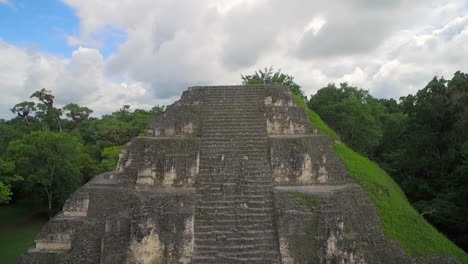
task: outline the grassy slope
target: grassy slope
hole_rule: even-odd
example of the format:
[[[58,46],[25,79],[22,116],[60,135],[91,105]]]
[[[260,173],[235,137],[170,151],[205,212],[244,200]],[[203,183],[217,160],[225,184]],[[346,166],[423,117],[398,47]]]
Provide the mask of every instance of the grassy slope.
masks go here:
[[[17,258],[25,252],[32,244],[37,234],[44,224],[46,220],[36,216],[32,210],[23,207],[5,206],[0,206],[0,263],[5,264],[12,264],[16,262]]]
[[[336,153],[348,169],[350,176],[360,184],[377,206],[384,232],[391,239],[398,241],[402,248],[411,256],[430,255],[447,255],[454,256],[464,263],[468,263],[468,254],[459,248],[421,217],[415,209],[410,205],[401,189],[386,172],[373,162],[348,148],[345,144],[335,141],[334,148]],[[328,127],[318,115],[308,108],[304,100],[295,96],[296,104],[306,108],[309,116],[310,122],[322,133],[337,141],[339,138],[335,132]]]

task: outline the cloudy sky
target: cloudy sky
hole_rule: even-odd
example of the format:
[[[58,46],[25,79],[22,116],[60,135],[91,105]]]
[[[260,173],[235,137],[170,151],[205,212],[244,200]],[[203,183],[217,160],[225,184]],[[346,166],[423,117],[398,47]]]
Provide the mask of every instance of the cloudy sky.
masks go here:
[[[468,73],[468,0],[331,0],[325,1],[303,0],[59,0],[0,0],[0,118],[11,118],[9,110],[14,104],[28,99],[33,91],[45,88],[53,91],[59,104],[73,102],[93,108],[97,114],[108,113],[125,104],[143,108],[173,103],[188,86],[220,84],[240,84],[240,74],[248,74],[259,68],[271,65],[294,77],[309,95],[330,82],[338,83],[345,81],[370,91],[376,97],[395,98],[417,91],[436,75],[450,78],[457,69]]]

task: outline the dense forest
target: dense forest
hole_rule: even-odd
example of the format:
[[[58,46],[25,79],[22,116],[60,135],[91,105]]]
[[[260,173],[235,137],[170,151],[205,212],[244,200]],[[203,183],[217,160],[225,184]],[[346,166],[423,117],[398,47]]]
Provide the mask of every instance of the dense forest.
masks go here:
[[[340,139],[353,149],[376,162],[391,175],[404,191],[408,199],[421,215],[466,251],[468,247],[468,74],[456,72],[451,80],[435,77],[424,87],[415,94],[402,97],[397,101],[393,99],[376,99],[368,91],[342,83],[338,85],[332,83],[318,90],[317,93],[307,98],[299,85],[295,83],[293,77],[270,68],[266,68],[251,75],[242,76],[243,84],[279,83],[290,87],[291,91],[308,101],[308,106],[314,111],[339,135]]]
[[[129,105],[125,105],[117,111],[109,115],[105,115],[100,118],[90,117],[92,110],[88,108],[71,103],[61,108],[57,107],[54,103],[54,95],[49,91],[43,89],[30,95],[32,100],[18,103],[10,109],[17,116],[9,121],[0,120],[0,203],[19,203],[35,201],[37,206],[43,207],[51,215],[58,211],[71,193],[95,175],[114,169],[122,146],[132,138],[145,132],[147,124],[158,115],[164,112],[164,107],[155,106],[150,111],[138,109],[132,110]]]
[[[403,96],[399,100],[374,98],[368,91],[342,83],[338,85],[331,83],[308,98],[292,76],[267,68],[242,77],[243,84],[277,83],[286,85],[297,95],[307,100],[309,107],[322,117],[324,121],[339,134],[341,140],[355,150],[375,161],[390,174],[401,187],[411,203],[420,214],[465,250],[468,246],[468,74],[456,72],[451,80],[436,77],[414,95]],[[50,91],[43,89],[31,94],[31,101],[20,102],[10,109],[17,116],[9,120],[0,120],[0,202],[18,204],[24,201],[36,201],[50,214],[57,212],[71,192],[97,174],[114,169],[122,146],[132,138],[145,132],[145,128],[152,119],[164,112],[164,107],[156,106],[149,111],[138,109],[132,110],[127,104],[114,113],[99,118],[91,117],[92,109],[74,104],[69,104],[60,108],[55,105],[54,98]]]

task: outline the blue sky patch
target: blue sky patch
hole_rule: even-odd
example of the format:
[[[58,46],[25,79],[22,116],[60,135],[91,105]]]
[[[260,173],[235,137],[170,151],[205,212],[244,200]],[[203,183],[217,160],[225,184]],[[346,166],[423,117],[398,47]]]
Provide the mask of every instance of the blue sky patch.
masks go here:
[[[74,47],[67,45],[66,35],[77,35],[79,28],[79,20],[71,8],[59,1],[54,0],[38,1],[12,0],[12,5],[0,4],[0,38],[9,43],[21,47],[34,47],[43,52],[55,54],[65,57],[70,57]]]
[[[68,58],[77,47],[68,44],[67,40],[67,36],[79,36],[79,30],[80,22],[73,9],[60,1],[56,0],[37,1],[19,0],[10,0],[11,5],[0,4],[0,39],[19,47],[32,47],[42,52],[53,54],[63,57]],[[110,26],[97,34],[95,39],[103,44],[98,48],[103,56],[107,57],[116,52],[120,44],[124,42],[127,38],[126,32]]]

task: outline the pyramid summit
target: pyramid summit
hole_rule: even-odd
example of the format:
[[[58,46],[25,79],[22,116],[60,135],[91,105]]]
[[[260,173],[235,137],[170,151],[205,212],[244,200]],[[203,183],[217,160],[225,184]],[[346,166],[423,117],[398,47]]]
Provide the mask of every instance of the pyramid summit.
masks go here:
[[[334,152],[332,139],[318,132],[310,123],[305,109],[297,106],[287,87],[274,85],[256,85],[252,86],[228,86],[192,87],[184,92],[180,100],[169,106],[164,114],[149,124],[147,136],[137,137],[127,144],[121,154],[116,170],[99,175],[79,189],[67,200],[62,211],[48,222],[36,238],[34,246],[20,258],[19,263],[108,263],[247,264],[298,264],[302,263],[349,264],[458,263],[450,258],[416,259],[408,256],[398,243],[387,238],[382,229],[377,208],[361,187],[349,177],[347,169]]]

